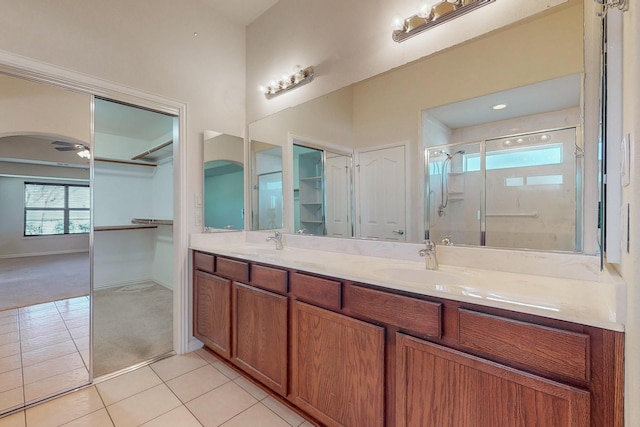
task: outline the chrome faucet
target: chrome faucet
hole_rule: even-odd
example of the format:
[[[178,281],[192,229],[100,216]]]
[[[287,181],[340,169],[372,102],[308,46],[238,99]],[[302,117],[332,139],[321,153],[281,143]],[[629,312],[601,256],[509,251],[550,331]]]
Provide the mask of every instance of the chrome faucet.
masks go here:
[[[268,237],[266,240],[267,242],[269,241],[273,241],[275,242],[276,250],[283,250],[282,232],[278,231],[275,231],[273,236]]]
[[[426,270],[438,270],[438,263],[436,251],[436,245],[430,240],[426,240],[424,249],[419,250],[419,255],[426,258]]]

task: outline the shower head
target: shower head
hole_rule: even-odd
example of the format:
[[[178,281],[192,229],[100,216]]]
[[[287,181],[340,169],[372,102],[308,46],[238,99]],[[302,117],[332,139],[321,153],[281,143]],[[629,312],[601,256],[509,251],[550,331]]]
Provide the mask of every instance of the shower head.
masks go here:
[[[454,154],[449,154],[443,151],[444,155],[445,153],[447,157],[450,161],[455,155],[461,154],[465,154],[465,150],[460,150],[453,153]]]

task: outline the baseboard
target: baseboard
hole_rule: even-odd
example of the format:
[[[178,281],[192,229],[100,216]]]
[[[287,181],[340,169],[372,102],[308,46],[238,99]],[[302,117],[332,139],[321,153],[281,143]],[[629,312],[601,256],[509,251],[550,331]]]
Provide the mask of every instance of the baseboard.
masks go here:
[[[188,350],[186,351],[191,352],[197,350],[203,347],[204,344],[196,338],[192,336],[189,338],[188,345]]]
[[[99,290],[113,288],[117,287],[130,285],[134,285],[146,282],[151,282],[158,283],[150,277],[148,278],[143,278],[136,280],[116,282],[109,283],[103,284],[98,284],[94,283],[94,290]]]
[[[88,250],[68,250],[66,251],[53,251],[49,252],[29,253],[18,254],[0,255],[0,259],[20,258],[25,257],[45,256],[50,255],[60,255],[78,253],[88,253]]]

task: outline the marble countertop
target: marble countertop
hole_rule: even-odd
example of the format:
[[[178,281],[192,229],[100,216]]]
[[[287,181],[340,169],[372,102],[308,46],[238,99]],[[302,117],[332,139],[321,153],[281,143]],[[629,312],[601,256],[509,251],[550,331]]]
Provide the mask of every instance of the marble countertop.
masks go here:
[[[415,293],[461,301],[564,320],[624,332],[625,282],[612,270],[601,271],[593,268],[593,257],[582,259],[573,255],[555,260],[558,255],[524,253],[520,269],[526,273],[496,269],[490,253],[485,261],[486,268],[479,268],[476,261],[467,266],[462,258],[470,256],[463,248],[438,248],[442,253],[440,268],[436,271],[426,270],[424,258],[417,256],[418,245],[381,242],[364,243],[342,239],[316,238],[321,240],[315,244],[319,249],[308,249],[311,237],[286,236],[284,250],[276,250],[274,244],[265,241],[266,233],[240,232],[236,233],[196,233],[191,235],[191,249],[253,261]],[[510,250],[507,269],[518,270],[515,254]],[[529,270],[538,268],[535,262],[548,266],[544,274],[532,274]],[[456,258],[456,266],[441,262],[449,258]],[[491,249],[475,248],[481,251]],[[503,258],[508,252],[502,251]]]

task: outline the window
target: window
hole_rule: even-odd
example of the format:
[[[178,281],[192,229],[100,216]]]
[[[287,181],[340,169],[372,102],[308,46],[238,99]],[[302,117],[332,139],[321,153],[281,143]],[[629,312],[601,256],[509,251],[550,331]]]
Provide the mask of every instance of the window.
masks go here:
[[[88,233],[90,228],[90,194],[88,185],[53,184],[35,183],[25,183],[24,200],[25,211],[24,216],[24,236],[60,235]]]

